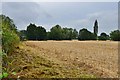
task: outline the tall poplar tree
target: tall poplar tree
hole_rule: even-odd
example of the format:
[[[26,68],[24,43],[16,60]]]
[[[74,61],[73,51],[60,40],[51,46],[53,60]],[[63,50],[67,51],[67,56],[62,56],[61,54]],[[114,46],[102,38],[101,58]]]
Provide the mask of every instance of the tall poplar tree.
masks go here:
[[[94,27],[94,33],[96,36],[97,38],[98,30],[98,22],[99,21],[95,20]]]

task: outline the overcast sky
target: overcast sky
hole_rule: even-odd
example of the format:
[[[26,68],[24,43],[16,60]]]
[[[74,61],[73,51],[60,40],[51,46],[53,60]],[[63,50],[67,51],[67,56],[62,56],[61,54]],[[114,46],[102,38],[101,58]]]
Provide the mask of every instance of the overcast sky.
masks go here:
[[[50,29],[50,28],[57,24],[61,25],[63,27],[68,27],[75,28],[78,30],[83,29],[81,28],[86,28],[90,31],[93,32],[93,24],[96,19],[98,20],[99,26],[99,34],[102,32],[110,33],[113,30],[118,29],[118,3],[116,2],[3,2],[2,5],[2,13],[8,16],[13,19],[15,24],[16,24],[17,28],[21,30],[22,29],[26,29],[26,28],[30,23],[34,23],[37,25],[44,26],[48,32]]]

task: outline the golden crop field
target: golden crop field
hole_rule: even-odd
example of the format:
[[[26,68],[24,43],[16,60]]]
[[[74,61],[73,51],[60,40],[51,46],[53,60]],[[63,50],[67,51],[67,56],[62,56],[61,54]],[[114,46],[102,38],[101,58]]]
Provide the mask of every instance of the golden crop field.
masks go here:
[[[117,71],[118,73],[118,42],[108,41],[78,41],[74,40],[72,41],[28,41],[24,42],[24,45],[20,47],[21,51],[20,53],[19,51],[19,56],[15,55],[20,59],[17,59],[18,61],[23,60],[20,62],[14,63],[14,65],[18,65],[18,68],[21,64],[23,70],[19,72],[18,76],[30,78],[33,77],[31,78],[49,77],[49,78],[54,77],[95,77],[100,78],[98,77],[107,78],[114,78],[118,77]],[[22,74],[24,73],[25,75]],[[21,57],[20,55],[21,53]],[[26,69],[23,69],[24,68]],[[54,75],[51,75],[52,74]]]

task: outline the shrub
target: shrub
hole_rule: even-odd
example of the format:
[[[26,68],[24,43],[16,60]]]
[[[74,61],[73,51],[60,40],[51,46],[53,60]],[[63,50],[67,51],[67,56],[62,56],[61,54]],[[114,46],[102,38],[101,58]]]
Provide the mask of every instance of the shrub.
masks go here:
[[[13,32],[8,31],[7,33],[6,31],[1,34],[3,34],[2,37],[2,47],[5,52],[8,53],[13,51],[15,47],[19,42],[19,37],[17,36],[18,35]]]
[[[0,23],[2,26],[2,48],[5,53],[9,53],[13,51],[16,46],[19,42],[19,38],[17,34],[17,29],[13,21],[11,20],[13,19],[9,19],[11,18],[4,16],[6,15],[0,15],[0,19],[2,19],[2,23]]]
[[[26,41],[27,39],[27,31],[25,30],[20,30],[19,32],[19,36],[21,41]]]
[[[120,41],[120,30],[115,30],[111,32],[110,35],[111,40],[118,41]]]
[[[109,40],[109,35],[108,35],[105,33],[101,33],[99,37],[97,38],[100,40]]]

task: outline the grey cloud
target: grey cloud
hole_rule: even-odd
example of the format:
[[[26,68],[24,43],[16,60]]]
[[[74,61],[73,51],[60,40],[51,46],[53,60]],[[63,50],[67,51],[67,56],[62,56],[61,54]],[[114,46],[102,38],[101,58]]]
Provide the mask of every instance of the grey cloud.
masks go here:
[[[74,2],[70,3],[65,2],[57,3],[51,2],[53,3],[43,3],[25,2],[20,2],[16,3],[12,2],[13,3],[7,2],[9,3],[3,3],[3,14],[5,14],[9,16],[13,19],[15,23],[18,27],[20,29],[25,29],[27,25],[31,22],[35,23],[35,24],[44,26],[48,31],[52,26],[56,24],[60,24],[62,26],[66,26],[70,27],[75,28],[78,30],[85,27],[91,31],[93,31],[93,24],[96,18],[99,22],[99,33],[101,33],[103,31],[108,33],[112,30],[117,28],[117,8],[117,3],[101,2],[100,3],[94,2]]]
[[[7,2],[6,4],[6,2],[2,4],[2,10],[3,14],[7,15],[14,19],[15,23],[19,25],[23,24],[23,26],[18,26],[21,27],[25,27],[24,23],[25,25],[26,23],[29,24],[30,22],[37,23],[35,22],[40,20],[41,21],[45,18],[52,18],[52,16],[40,7],[41,6],[37,4],[32,2],[18,2],[20,3],[16,2]]]

